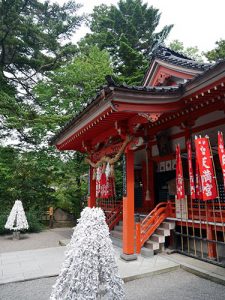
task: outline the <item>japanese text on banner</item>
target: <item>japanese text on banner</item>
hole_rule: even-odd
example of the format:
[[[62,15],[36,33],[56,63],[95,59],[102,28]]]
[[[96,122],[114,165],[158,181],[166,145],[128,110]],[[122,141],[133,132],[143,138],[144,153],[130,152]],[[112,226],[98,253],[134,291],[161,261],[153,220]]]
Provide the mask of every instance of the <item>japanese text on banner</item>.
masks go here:
[[[180,147],[181,146],[177,145],[176,150],[176,189],[177,199],[179,200],[184,198],[185,196],[184,184],[183,173],[182,163],[181,158],[180,151]]]
[[[196,154],[196,163],[198,163],[202,189],[202,200],[212,200],[218,197],[217,183],[216,181],[212,158],[208,138],[196,138],[195,140]]]
[[[223,175],[224,185],[225,187],[225,154],[224,143],[223,136],[222,132],[218,132],[218,153],[220,161],[222,171]]]
[[[189,178],[190,180],[190,190],[191,198],[192,200],[196,198],[195,193],[195,189],[194,176],[192,164],[192,155],[191,142],[189,141],[187,141],[187,145],[188,161]]]

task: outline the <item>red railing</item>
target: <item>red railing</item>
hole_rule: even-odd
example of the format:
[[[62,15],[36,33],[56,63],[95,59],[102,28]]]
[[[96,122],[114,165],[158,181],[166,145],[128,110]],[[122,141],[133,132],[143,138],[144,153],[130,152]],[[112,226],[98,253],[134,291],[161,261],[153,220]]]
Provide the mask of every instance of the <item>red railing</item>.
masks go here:
[[[188,219],[193,220],[199,221],[199,220],[207,222],[212,222],[225,223],[225,203],[220,203],[222,204],[216,203],[208,203],[207,201],[199,203],[197,202],[195,203],[190,200],[187,201],[188,209]],[[176,218],[176,211],[175,202],[171,200],[170,202],[171,204],[171,212],[170,216]]]
[[[161,202],[156,206],[142,222],[137,222],[136,225],[136,252],[139,253],[141,252],[141,248],[144,244],[150,237],[164,220],[171,214],[171,206],[170,202]]]
[[[109,212],[107,213],[106,218],[106,222],[109,227],[109,230],[112,230],[118,223],[120,221],[123,219],[123,206],[121,201],[116,207]]]

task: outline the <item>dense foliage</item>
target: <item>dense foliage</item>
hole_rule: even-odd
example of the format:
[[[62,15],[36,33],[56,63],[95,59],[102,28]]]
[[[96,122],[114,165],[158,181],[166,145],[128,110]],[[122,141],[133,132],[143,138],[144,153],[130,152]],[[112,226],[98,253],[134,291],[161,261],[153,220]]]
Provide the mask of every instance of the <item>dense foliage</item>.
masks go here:
[[[204,53],[204,54],[209,61],[210,62],[215,62],[220,59],[225,59],[225,40],[221,39],[222,40],[216,41],[216,45],[215,49],[213,49],[209,51]]]
[[[67,41],[81,23],[82,17],[77,16],[76,12],[79,7],[75,2],[69,1],[61,6],[55,3],[51,4],[49,1],[27,0],[4,0],[0,2],[0,91],[1,103],[0,107],[1,123],[0,132],[2,137],[16,134],[16,136],[21,142],[32,143],[36,142],[30,133],[30,129],[34,120],[39,112],[39,108],[36,104],[32,89],[39,79],[44,75],[46,71],[53,70],[66,62],[76,51],[76,47]]]
[[[40,231],[39,220],[48,206],[61,207],[72,212],[78,216],[87,191],[87,178],[88,166],[83,163],[83,154],[71,152],[60,153],[47,144],[48,139],[53,135],[72,117],[87,105],[88,99],[94,97],[98,88],[105,83],[105,76],[109,74],[115,76],[120,81],[124,81],[129,84],[140,84],[154,48],[168,36],[172,26],[166,26],[160,31],[156,31],[161,17],[157,8],[150,7],[141,0],[119,0],[118,4],[109,6],[105,5],[96,6],[88,21],[91,32],[80,41],[78,46],[70,42],[71,36],[84,20],[84,16],[78,16],[79,5],[72,1],[68,1],[62,5],[42,0],[13,0],[9,1],[4,0],[0,2],[0,159],[0,201],[1,205],[0,222],[0,231],[13,204],[16,199],[22,199],[31,230]],[[210,62],[224,57],[225,42],[222,40],[217,43],[216,49],[205,53]],[[197,48],[184,49],[183,43],[176,41],[170,45],[175,50],[181,51],[191,57],[199,59]],[[116,166],[116,173],[117,197],[121,198],[122,185],[121,164]]]
[[[114,69],[120,80],[130,84],[140,84],[142,80],[150,59],[153,48],[159,43],[163,42],[168,35],[173,25],[165,26],[161,31],[156,32],[160,19],[160,15],[159,10],[148,5],[141,0],[119,0],[117,6],[113,5],[109,6],[103,4],[94,8],[89,24],[91,31],[80,43],[80,47],[84,48],[88,45],[98,45],[99,48],[107,50],[110,54],[113,61]]]
[[[182,41],[177,40],[173,40],[169,45],[168,47],[173,50],[177,52],[181,53],[194,60],[201,62],[203,62],[203,57],[199,50],[197,46],[193,47],[189,47],[185,48]]]
[[[105,76],[108,74],[112,74],[112,68],[110,65],[110,59],[108,54],[105,50],[101,51],[95,46],[87,48],[85,52],[79,52],[73,60],[57,69],[53,72],[46,73],[47,78],[39,83],[34,90],[36,97],[36,102],[41,108],[43,113],[38,116],[32,128],[32,133],[36,141],[43,141],[43,138],[48,136],[49,132],[55,133],[57,129],[64,125],[66,121],[70,120],[76,113],[86,106],[88,100],[96,95],[96,89],[105,83]]]

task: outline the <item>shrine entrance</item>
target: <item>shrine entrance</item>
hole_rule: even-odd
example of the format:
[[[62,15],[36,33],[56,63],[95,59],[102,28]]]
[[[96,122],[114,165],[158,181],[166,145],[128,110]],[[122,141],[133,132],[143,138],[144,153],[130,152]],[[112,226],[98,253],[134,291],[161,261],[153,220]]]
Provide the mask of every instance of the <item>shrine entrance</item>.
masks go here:
[[[143,81],[143,86],[137,87],[117,84],[109,79],[107,83],[87,105],[84,109],[62,128],[51,141],[51,145],[55,145],[60,151],[69,150],[85,153],[90,167],[88,202],[90,207],[107,205],[109,209],[108,222],[110,230],[123,219],[123,253],[129,260],[134,258],[135,250],[138,254],[144,245],[152,236],[166,218],[172,218],[176,225],[174,234],[176,241],[181,242],[181,251],[185,253],[187,244],[187,254],[191,253],[191,240],[196,247],[194,252],[198,253],[197,244],[207,243],[207,255],[220,262],[220,253],[215,256],[214,248],[220,248],[221,234],[224,242],[225,205],[220,201],[221,205],[217,205],[217,200],[209,204],[191,201],[189,190],[185,187],[186,194],[182,199],[188,202],[187,210],[189,218],[185,220],[177,215],[175,200],[175,156],[176,145],[180,145],[184,168],[184,184],[188,183],[187,159],[186,144],[188,140],[195,141],[195,135],[209,135],[215,151],[218,151],[215,132],[219,130],[225,132],[224,104],[225,86],[225,60],[214,65],[200,64],[167,48],[159,46],[156,51]],[[115,206],[115,197],[103,196],[104,201],[100,205],[98,195],[98,189],[96,197],[96,180],[95,173],[100,166],[110,164],[110,176],[103,176],[100,181],[100,187],[106,186],[114,177],[117,182],[120,176],[113,176],[113,168],[121,154],[125,159],[123,171],[123,188],[117,189],[119,203]],[[148,213],[147,217],[143,221],[137,217],[136,235],[134,235],[134,213]],[[173,85],[168,85],[168,78],[173,81]],[[110,209],[111,197],[114,206]],[[99,194],[104,194],[102,187]],[[137,246],[133,247],[135,239]],[[169,77],[165,78],[165,71]]]

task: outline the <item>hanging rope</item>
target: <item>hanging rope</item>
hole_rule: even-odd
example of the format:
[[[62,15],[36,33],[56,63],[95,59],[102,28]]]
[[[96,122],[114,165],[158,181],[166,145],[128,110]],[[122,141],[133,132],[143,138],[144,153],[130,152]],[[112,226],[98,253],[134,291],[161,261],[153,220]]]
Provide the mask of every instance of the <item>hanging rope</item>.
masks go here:
[[[114,175],[114,165],[120,158],[125,149],[128,144],[132,139],[132,136],[128,135],[127,135],[125,140],[122,145],[118,153],[112,158],[111,158],[107,156],[103,156],[99,161],[95,163],[90,160],[92,159],[86,158],[85,157],[85,162],[86,162],[92,167],[96,170],[97,168],[103,164],[104,165],[109,162],[111,174],[112,178]],[[95,175],[95,172],[92,173]]]

